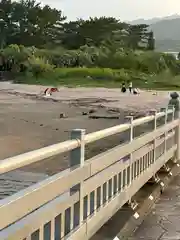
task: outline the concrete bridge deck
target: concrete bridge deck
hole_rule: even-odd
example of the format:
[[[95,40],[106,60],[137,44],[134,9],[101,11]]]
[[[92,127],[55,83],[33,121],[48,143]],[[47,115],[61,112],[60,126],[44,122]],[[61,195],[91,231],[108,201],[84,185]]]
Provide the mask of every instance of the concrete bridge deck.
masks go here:
[[[160,200],[156,203],[150,214],[146,217],[144,221],[141,225],[132,236],[127,240],[180,240],[180,226],[179,222],[180,218],[180,176],[177,176],[172,182],[167,189],[162,195]]]

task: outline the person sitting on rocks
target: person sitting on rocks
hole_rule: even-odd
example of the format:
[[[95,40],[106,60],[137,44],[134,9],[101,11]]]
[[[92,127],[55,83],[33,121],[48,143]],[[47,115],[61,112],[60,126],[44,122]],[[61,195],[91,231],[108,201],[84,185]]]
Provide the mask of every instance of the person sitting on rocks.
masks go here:
[[[136,88],[133,89],[133,94],[135,95],[139,94],[139,90]]]
[[[58,89],[56,88],[46,88],[44,92],[44,95],[49,96],[51,96],[53,92],[58,92]]]
[[[180,105],[179,101],[178,97],[179,99],[179,94],[176,92],[174,92],[170,94],[171,99],[169,101],[168,106],[174,106],[175,110],[175,118],[178,118],[179,117]]]

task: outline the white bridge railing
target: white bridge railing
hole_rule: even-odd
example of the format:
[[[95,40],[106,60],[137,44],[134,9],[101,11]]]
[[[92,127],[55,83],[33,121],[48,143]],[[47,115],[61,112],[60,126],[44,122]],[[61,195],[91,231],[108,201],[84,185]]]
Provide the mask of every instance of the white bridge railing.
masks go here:
[[[83,240],[88,239],[96,233],[98,229],[122,207],[126,202],[130,201],[136,192],[150,179],[155,175],[157,171],[171,159],[179,160],[180,150],[179,138],[180,134],[180,124],[179,119],[174,119],[174,109],[162,109],[161,112],[155,112],[149,116],[134,120],[130,116],[128,123],[123,124],[86,135],[84,130],[72,130],[71,140],[0,161],[0,174],[2,174],[33,163],[37,162],[64,152],[70,151],[70,168],[19,192],[0,201],[0,239],[17,240],[55,240],[64,239]],[[119,145],[90,159],[85,161],[85,145],[101,139],[110,136],[124,132],[129,131],[129,139],[128,143]],[[137,126],[141,126],[147,124],[152,127],[152,130],[134,138],[134,130]]]

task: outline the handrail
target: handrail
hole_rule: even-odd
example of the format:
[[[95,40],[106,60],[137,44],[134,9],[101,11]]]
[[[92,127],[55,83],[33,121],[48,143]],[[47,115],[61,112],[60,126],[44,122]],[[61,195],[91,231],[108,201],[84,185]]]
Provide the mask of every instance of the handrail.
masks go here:
[[[109,136],[123,132],[129,129],[131,125],[129,124],[122,124],[120,125],[119,125],[109,128],[94,132],[86,135],[85,138],[85,142],[86,144],[89,143],[102,139]],[[152,121],[154,118],[155,120],[155,116],[151,115],[152,116],[148,116],[141,118],[137,119],[132,122],[132,126],[136,126]],[[156,120],[157,119],[163,116],[165,116],[166,113],[164,112],[160,112],[156,114]],[[166,114],[173,113],[173,111],[172,110],[168,110]]]
[[[72,150],[80,146],[80,142],[77,138],[77,140],[70,140],[60,143],[55,144],[39,149],[25,153],[12,157],[7,158],[3,160],[0,160],[0,174],[6,173],[13,170],[20,168],[45,159],[56,155],[59,154]]]
[[[70,140],[60,143],[54,144],[50,146],[39,149],[25,153],[12,157],[7,158],[3,160],[0,160],[0,174],[6,173],[13,170],[41,161],[45,159],[74,149],[80,146],[80,142],[77,138],[77,140]],[[98,131],[85,135],[85,140],[84,138],[85,144],[86,144],[102,139],[109,136],[123,132],[129,129],[130,129],[131,125],[127,123],[128,124],[122,124],[112,127]],[[155,119],[155,116],[151,115],[152,116],[148,116],[138,119],[134,120],[132,123],[133,126],[137,126],[141,124],[146,123]],[[173,113],[173,110],[168,110],[167,113],[163,112],[160,112],[156,114],[156,119],[160,118],[166,114]]]

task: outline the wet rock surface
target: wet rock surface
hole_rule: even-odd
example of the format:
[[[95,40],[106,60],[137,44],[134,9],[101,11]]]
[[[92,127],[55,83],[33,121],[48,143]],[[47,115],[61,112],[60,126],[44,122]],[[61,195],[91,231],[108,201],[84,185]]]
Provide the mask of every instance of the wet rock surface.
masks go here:
[[[166,191],[162,194],[161,199],[157,202],[152,210],[153,211],[149,214],[141,225],[132,236],[127,240],[180,240],[180,185],[180,176],[177,176],[170,185]]]

